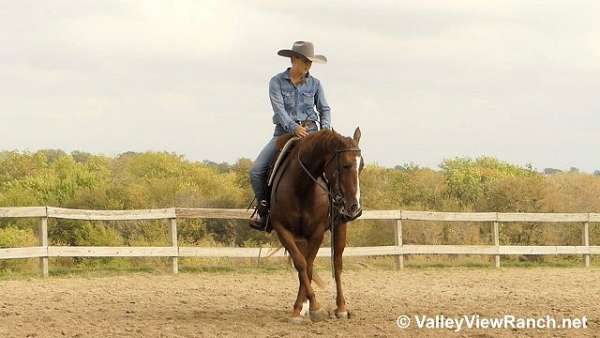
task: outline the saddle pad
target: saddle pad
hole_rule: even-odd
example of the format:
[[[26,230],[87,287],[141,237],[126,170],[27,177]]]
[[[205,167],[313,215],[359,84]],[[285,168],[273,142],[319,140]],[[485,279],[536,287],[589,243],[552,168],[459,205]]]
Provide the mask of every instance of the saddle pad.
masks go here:
[[[273,181],[276,174],[279,168],[279,167],[283,162],[288,152],[299,139],[298,138],[294,136],[289,139],[285,144],[279,154],[276,160],[266,185],[270,186],[268,187],[272,186]]]

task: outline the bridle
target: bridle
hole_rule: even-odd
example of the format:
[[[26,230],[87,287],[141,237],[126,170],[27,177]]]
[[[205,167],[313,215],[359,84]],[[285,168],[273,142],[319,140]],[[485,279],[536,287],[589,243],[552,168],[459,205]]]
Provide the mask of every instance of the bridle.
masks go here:
[[[305,166],[300,157],[300,149],[298,149],[297,155],[297,159],[301,167],[314,183],[320,187],[328,194],[329,200],[329,209],[328,213],[329,223],[329,228],[331,235],[331,243],[330,247],[331,251],[331,265],[332,277],[335,278],[334,257],[336,238],[334,228],[339,217],[344,217],[345,221],[350,221],[356,218],[362,214],[362,209],[359,209],[355,216],[349,215],[346,210],[343,196],[341,192],[339,175],[341,171],[341,165],[339,159],[339,154],[347,152],[358,152],[362,162],[361,150],[356,147],[344,148],[346,149],[335,150],[333,156],[325,162],[321,176],[322,176],[327,185],[326,187],[316,179]],[[336,161],[336,168],[333,174],[335,178],[335,184],[333,188],[325,173],[325,170],[329,164],[334,158]]]
[[[297,159],[301,167],[304,171],[311,179],[315,183],[327,193],[330,201],[330,208],[334,208],[330,212],[331,216],[342,216],[351,219],[353,216],[347,213],[345,206],[345,201],[341,192],[339,175],[341,171],[341,165],[339,159],[339,154],[347,152],[358,152],[358,153],[362,161],[361,150],[357,146],[343,149],[334,150],[334,155],[326,161],[323,167],[323,173],[319,176],[322,176],[327,185],[324,185],[315,178],[305,166],[300,157],[300,149],[297,153]],[[332,186],[325,172],[325,170],[332,160],[336,160],[336,167],[333,175],[335,179],[335,184]]]

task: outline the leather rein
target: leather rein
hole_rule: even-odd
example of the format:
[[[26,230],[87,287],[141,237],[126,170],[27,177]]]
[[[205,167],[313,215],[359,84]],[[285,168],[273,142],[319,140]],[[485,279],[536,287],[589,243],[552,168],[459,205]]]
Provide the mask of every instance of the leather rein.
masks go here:
[[[297,159],[301,167],[314,183],[320,187],[328,194],[329,200],[329,208],[328,212],[329,224],[329,228],[331,235],[331,267],[332,277],[335,278],[334,257],[336,238],[334,229],[336,221],[339,216],[349,216],[345,210],[345,202],[341,193],[339,175],[341,168],[338,155],[345,152],[356,152],[361,153],[360,149],[356,147],[352,147],[333,151],[335,155],[326,161],[323,167],[323,173],[319,176],[322,176],[327,184],[327,187],[321,183],[311,174],[302,161],[300,157],[300,149],[298,149],[297,155]],[[336,177],[336,183],[333,189],[333,195],[332,192],[331,185],[325,174],[325,169],[329,163],[334,159],[336,160],[336,168],[333,175]]]
[[[301,167],[306,174],[310,177],[312,181],[324,190],[328,195],[331,203],[332,202],[331,206],[336,205],[334,206],[344,207],[345,202],[344,202],[340,187],[339,174],[341,168],[338,155],[341,153],[354,151],[360,153],[361,152],[360,148],[354,147],[338,150],[334,150],[334,156],[326,161],[323,167],[325,169],[332,160],[336,159],[336,169],[333,175],[337,178],[335,186],[333,188],[333,195],[332,192],[331,185],[324,171],[320,176],[322,176],[327,184],[326,186],[319,182],[311,173],[307,168],[302,161],[300,157],[300,150],[298,150],[297,155],[297,159]],[[349,216],[344,212],[340,212],[341,208],[340,210],[336,210],[340,215]]]

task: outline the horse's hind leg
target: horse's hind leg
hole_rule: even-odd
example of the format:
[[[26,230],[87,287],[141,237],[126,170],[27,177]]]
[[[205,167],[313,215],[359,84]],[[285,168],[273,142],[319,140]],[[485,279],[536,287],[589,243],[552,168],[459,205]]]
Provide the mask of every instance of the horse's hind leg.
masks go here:
[[[281,243],[289,252],[295,267],[298,272],[299,284],[299,290],[295,304],[294,302],[292,317],[300,317],[300,312],[302,308],[303,298],[303,293],[308,297],[310,304],[310,310],[313,311],[318,310],[320,307],[316,300],[314,292],[310,284],[307,271],[308,265],[306,260],[303,254],[298,247],[291,232],[278,224],[274,226]]]

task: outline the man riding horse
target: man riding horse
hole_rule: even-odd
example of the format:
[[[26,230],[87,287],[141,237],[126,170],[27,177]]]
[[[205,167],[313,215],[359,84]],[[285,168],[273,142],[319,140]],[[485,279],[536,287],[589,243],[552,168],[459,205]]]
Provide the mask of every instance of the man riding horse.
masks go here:
[[[251,185],[256,197],[258,211],[250,221],[250,226],[255,229],[264,231],[266,227],[266,221],[269,208],[266,186],[267,174],[272,161],[277,152],[276,143],[278,136],[288,133],[292,134],[301,139],[312,133],[318,131],[318,125],[322,129],[329,129],[331,124],[330,108],[326,100],[323,88],[319,80],[309,74],[312,62],[327,63],[326,57],[322,55],[315,55],[313,44],[307,41],[295,41],[291,49],[285,49],[278,51],[278,55],[291,58],[291,67],[273,77],[269,84],[269,94],[274,113],[273,120],[275,127],[274,134],[270,141],[266,144],[256,159],[250,172]]]

